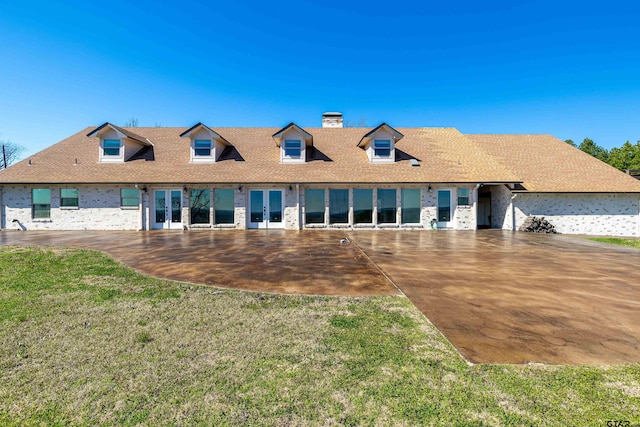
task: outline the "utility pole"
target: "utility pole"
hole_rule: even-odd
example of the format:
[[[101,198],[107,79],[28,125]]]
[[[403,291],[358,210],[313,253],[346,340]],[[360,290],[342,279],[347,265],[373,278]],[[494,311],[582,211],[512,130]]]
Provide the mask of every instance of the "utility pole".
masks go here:
[[[4,143],[2,146],[3,164],[3,169],[6,169],[7,165],[6,156],[5,147]]]

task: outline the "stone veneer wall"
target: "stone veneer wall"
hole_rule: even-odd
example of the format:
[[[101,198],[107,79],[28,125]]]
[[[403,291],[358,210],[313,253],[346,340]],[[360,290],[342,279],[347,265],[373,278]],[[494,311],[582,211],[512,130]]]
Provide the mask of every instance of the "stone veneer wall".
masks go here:
[[[120,208],[120,188],[132,188],[129,186],[92,187],[74,186],[48,186],[42,185],[37,188],[51,188],[51,213],[49,219],[32,219],[31,192],[32,186],[19,186],[4,186],[2,190],[2,226],[7,229],[46,230],[138,230],[142,228],[143,220],[141,208]],[[78,188],[79,208],[60,208],[60,188]]]
[[[616,194],[524,194],[520,193],[513,201],[516,221],[516,229],[521,225],[527,216],[544,216],[560,233],[640,237],[640,195]]]
[[[509,188],[504,185],[491,186],[491,228],[513,229],[511,202],[511,198],[512,194]]]

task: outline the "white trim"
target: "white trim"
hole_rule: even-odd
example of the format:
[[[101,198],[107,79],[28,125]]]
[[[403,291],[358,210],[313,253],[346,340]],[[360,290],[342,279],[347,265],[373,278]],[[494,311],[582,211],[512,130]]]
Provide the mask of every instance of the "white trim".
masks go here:
[[[454,227],[454,215],[455,211],[454,196],[454,188],[436,188],[436,218],[438,222],[438,228],[450,228]],[[438,215],[439,217],[439,195],[440,191],[449,191],[449,213],[450,217],[449,221],[440,221]]]
[[[176,188],[153,188],[149,190],[151,193],[150,211],[151,216],[150,221],[152,229],[183,229],[183,193],[182,189]],[[157,191],[161,191],[165,192],[165,222],[156,222],[156,198],[155,196]],[[172,192],[175,191],[179,192],[180,198],[180,222],[174,222],[172,216],[171,202]]]
[[[124,153],[125,149],[124,145],[123,138],[100,138],[99,162],[109,163],[107,162],[124,162]],[[111,141],[118,140],[120,144],[119,149],[119,156],[107,155],[104,154],[104,144],[105,140],[109,140]]]
[[[281,188],[249,188],[247,194],[246,203],[247,213],[246,218],[247,224],[247,228],[254,229],[285,228],[285,190]],[[262,221],[258,222],[251,222],[251,196],[252,192],[262,192],[262,204],[263,214]],[[270,215],[269,196],[270,192],[280,192],[281,196],[281,204],[280,209],[281,217],[279,222],[269,220]]]

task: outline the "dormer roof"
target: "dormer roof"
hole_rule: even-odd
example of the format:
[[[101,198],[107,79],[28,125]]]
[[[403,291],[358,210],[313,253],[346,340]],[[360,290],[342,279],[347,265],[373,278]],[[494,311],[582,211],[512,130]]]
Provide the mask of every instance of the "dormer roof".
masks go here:
[[[203,130],[207,132],[211,135],[212,139],[215,139],[221,142],[226,146],[231,146],[232,144],[219,134],[212,129],[205,125],[201,122],[198,122],[197,124],[188,129],[184,132],[180,134],[180,137],[189,137],[193,134]]]
[[[287,131],[294,129],[298,131],[303,135],[305,142],[305,146],[313,146],[313,136],[309,133],[294,123],[292,122],[287,125],[281,129],[272,136],[275,142],[277,147],[281,147],[282,138]]]
[[[371,140],[374,135],[379,131],[383,129],[386,130],[393,135],[395,143],[404,137],[404,135],[387,124],[383,122],[382,124],[381,124],[364,135],[357,145],[359,147],[363,147],[367,145]]]
[[[100,137],[101,134],[110,129],[116,132],[122,138],[127,138],[139,143],[145,146],[153,146],[153,144],[148,138],[144,137],[122,128],[112,124],[108,122],[106,122],[91,132],[86,135],[89,137]]]

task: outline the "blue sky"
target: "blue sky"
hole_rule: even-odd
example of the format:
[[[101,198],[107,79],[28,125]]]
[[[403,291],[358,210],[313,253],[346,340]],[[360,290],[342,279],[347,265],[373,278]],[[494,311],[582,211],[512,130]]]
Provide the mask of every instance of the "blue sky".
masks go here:
[[[323,111],[342,111],[348,121],[364,118],[371,127],[384,121],[395,127],[452,126],[464,133],[550,133],[562,139],[589,137],[607,148],[640,139],[640,3],[633,1],[582,2],[544,1],[477,2],[373,1],[313,1],[286,2],[134,2],[112,1],[3,2],[0,7],[0,138],[26,146],[29,155],[89,126],[109,121],[120,125],[135,116],[141,126],[190,126],[201,120],[212,127],[241,126],[279,127],[293,121],[304,127],[317,127]]]

